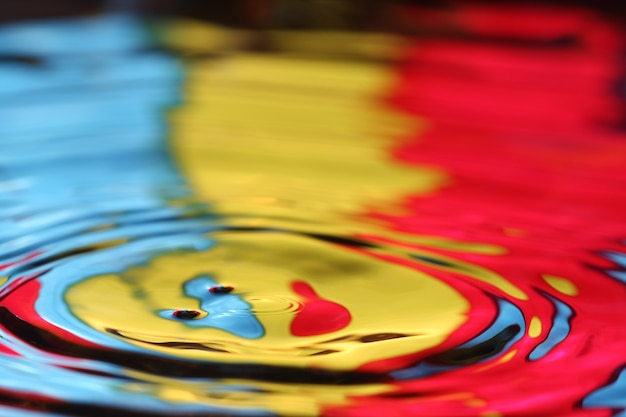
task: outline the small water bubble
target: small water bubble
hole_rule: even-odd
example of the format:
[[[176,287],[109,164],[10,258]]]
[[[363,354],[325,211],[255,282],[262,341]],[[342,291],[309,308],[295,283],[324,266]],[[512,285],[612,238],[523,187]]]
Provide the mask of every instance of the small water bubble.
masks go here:
[[[232,292],[234,289],[234,287],[230,286],[214,286],[209,289],[209,292],[216,294],[226,294]]]
[[[182,309],[180,310],[176,310],[173,314],[175,317],[181,319],[186,320],[190,320],[195,318],[199,316],[200,314],[201,313],[195,310],[190,310]]]

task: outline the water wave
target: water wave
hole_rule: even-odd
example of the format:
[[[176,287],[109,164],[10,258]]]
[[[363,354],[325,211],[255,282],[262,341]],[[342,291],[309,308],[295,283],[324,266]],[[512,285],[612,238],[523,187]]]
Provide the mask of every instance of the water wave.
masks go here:
[[[0,411],[1,415],[370,416],[612,415],[626,408],[623,351],[625,331],[618,309],[626,297],[625,218],[619,202],[625,188],[623,132],[599,127],[597,107],[575,106],[576,131],[570,131],[564,117],[542,117],[548,106],[564,102],[563,96],[531,95],[528,71],[552,72],[561,58],[531,49],[512,54],[498,45],[433,40],[410,50],[397,75],[378,63],[314,60],[286,55],[245,54],[184,60],[158,48],[143,23],[126,16],[109,15],[85,19],[8,25],[0,28],[1,77],[12,82],[0,84],[0,283]],[[467,47],[487,57],[509,53],[509,79],[483,80],[493,61],[459,60]],[[583,58],[599,67],[610,64],[616,50],[596,50],[592,43]],[[509,94],[546,105],[541,111],[520,112]],[[487,106],[470,92],[477,76],[484,94],[501,108]],[[594,103],[614,102],[589,84]],[[442,80],[462,88],[459,96],[436,84]],[[374,100],[384,90],[391,91],[387,105]],[[560,85],[570,96],[582,93],[573,86]],[[594,73],[604,81],[608,69]]]

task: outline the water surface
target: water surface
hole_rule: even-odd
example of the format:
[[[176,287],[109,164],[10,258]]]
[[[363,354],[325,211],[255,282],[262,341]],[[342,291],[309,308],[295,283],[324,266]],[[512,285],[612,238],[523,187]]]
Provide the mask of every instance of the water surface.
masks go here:
[[[242,36],[197,23],[181,22],[149,26],[128,16],[110,15],[89,18],[7,25],[0,28],[0,222],[0,415],[370,416],[607,416],[624,414],[626,393],[623,346],[626,334],[620,308],[626,298],[624,193],[626,182],[624,133],[616,128],[621,100],[606,87],[618,77],[617,50],[593,43],[596,38],[613,39],[610,25],[592,16],[597,32],[579,34],[585,47],[508,46],[497,43],[435,39],[406,45],[399,64],[288,53],[215,53],[214,34]],[[539,81],[579,76],[585,83]],[[176,54],[160,48],[163,43],[176,46]]]

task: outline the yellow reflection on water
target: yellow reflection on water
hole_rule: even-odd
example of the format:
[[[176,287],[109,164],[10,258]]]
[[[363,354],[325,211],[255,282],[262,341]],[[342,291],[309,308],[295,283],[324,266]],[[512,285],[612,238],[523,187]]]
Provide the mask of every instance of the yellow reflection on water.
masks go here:
[[[215,202],[217,210],[224,213],[249,212],[249,206],[260,216],[283,215],[319,221],[331,215],[360,211],[365,207],[395,202],[407,194],[424,193],[437,189],[446,182],[446,175],[436,169],[411,167],[390,163],[387,151],[393,137],[417,129],[416,121],[385,110],[371,100],[390,83],[390,72],[382,65],[351,62],[308,60],[277,56],[244,54],[222,59],[199,62],[191,66],[186,96],[189,103],[171,116],[173,137],[172,150],[183,171],[200,198]]]
[[[543,275],[543,280],[551,286],[551,287],[565,295],[574,296],[578,295],[578,289],[574,283],[569,280],[565,278],[549,275]]]
[[[193,358],[242,362],[250,361],[271,365],[307,366],[331,369],[351,370],[369,362],[428,349],[440,343],[465,321],[469,304],[461,295],[444,283],[424,273],[303,237],[290,235],[222,233],[215,247],[204,252],[176,253],[161,256],[146,266],[138,266],[120,275],[104,275],[91,278],[75,285],[67,292],[66,299],[75,314],[91,326],[100,330],[115,329],[127,341],[152,350]],[[262,338],[247,339],[221,329],[189,327],[185,322],[163,319],[156,312],[171,309],[201,309],[198,300],[184,294],[183,283],[201,274],[211,275],[219,284],[236,286],[235,292],[248,302],[266,331]],[[289,328],[298,311],[288,307],[304,301],[290,286],[295,281],[306,281],[318,295],[348,309],[352,318],[349,324],[341,330],[312,336],[295,336]],[[159,342],[185,342],[185,348],[162,347]]]
[[[358,60],[309,59],[289,53],[262,54],[234,53],[221,58],[192,61],[189,68],[185,104],[171,115],[173,139],[171,143],[172,152],[199,199],[212,202],[212,211],[229,216],[229,223],[235,226],[284,228],[347,235],[357,232],[395,237],[393,233],[361,214],[367,211],[402,213],[402,203],[407,196],[426,195],[449,183],[450,179],[444,171],[433,167],[406,165],[391,160],[389,149],[402,137],[414,134],[427,127],[414,117],[408,117],[381,105],[377,100],[390,86],[394,76],[388,66],[378,62]],[[501,247],[479,243],[460,242],[434,237],[402,235],[399,239],[405,242],[451,250],[498,255],[505,253]],[[464,269],[469,275],[495,286],[519,299],[526,299],[527,295],[496,273],[468,264]],[[183,32],[178,39],[182,45],[198,43]],[[274,35],[277,42],[294,34]]]
[[[534,338],[536,338],[540,336],[542,332],[543,326],[543,325],[540,318],[535,316],[531,320],[529,327],[528,332],[529,337]]]

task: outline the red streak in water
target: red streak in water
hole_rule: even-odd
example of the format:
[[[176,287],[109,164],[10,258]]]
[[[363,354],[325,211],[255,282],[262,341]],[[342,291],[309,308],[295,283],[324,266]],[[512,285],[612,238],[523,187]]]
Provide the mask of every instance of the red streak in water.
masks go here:
[[[313,289],[308,283],[301,281],[292,282],[292,287],[293,291],[305,299],[303,304],[303,308],[299,311],[290,326],[291,333],[295,336],[312,336],[330,333],[343,329],[351,322],[351,316],[349,310],[337,303],[319,297]]]
[[[41,283],[35,279],[37,276],[31,276],[27,281],[13,289],[10,293],[11,297],[6,297],[2,302],[2,306],[6,307],[11,313],[32,325],[55,335],[71,343],[77,344],[90,347],[97,347],[100,346],[77,336],[72,333],[53,324],[41,317],[37,311],[35,304],[39,296],[39,292],[41,288]]]
[[[13,266],[21,264],[31,260],[39,256],[42,252],[40,251],[35,251],[21,258],[16,261],[8,262],[9,263],[0,264],[0,272],[5,269],[11,266]]]

